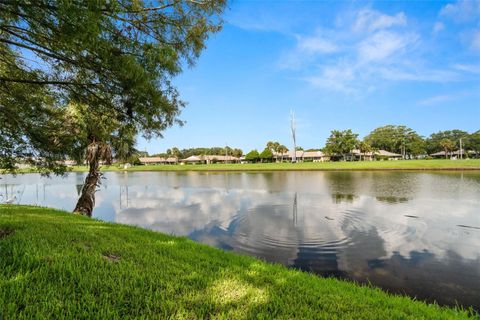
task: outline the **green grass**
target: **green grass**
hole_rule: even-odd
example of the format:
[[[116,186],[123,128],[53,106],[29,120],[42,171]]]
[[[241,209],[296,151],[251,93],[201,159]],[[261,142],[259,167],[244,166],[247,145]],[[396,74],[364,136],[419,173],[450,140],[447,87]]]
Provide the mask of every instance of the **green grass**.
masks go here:
[[[466,312],[427,304],[404,297],[389,295],[380,290],[334,279],[328,279],[266,263],[253,258],[226,252],[195,243],[185,238],[174,237],[129,226],[107,223],[46,208],[19,206],[0,206],[0,319],[21,318],[97,318],[120,319],[135,318],[208,319],[372,319],[464,319],[475,316]]]
[[[451,160],[443,159],[436,159],[434,160],[408,160],[386,161],[366,161],[344,162],[331,162],[315,163],[311,162],[295,163],[261,163],[239,164],[227,164],[171,165],[143,165],[133,166],[125,170],[122,166],[112,165],[100,167],[102,171],[303,171],[330,171],[353,170],[480,170],[480,159]],[[88,172],[88,166],[75,166],[68,168],[69,171],[78,172]],[[21,173],[30,173],[37,172],[33,169],[23,169],[16,172]]]
[[[315,163],[311,162],[295,163],[272,163],[238,164],[182,165],[143,165],[131,167],[125,171],[286,171],[307,170],[404,170],[480,170],[480,159],[452,160],[441,159],[439,160],[408,160],[386,161],[366,161],[344,162],[331,162]],[[124,171],[122,167],[111,166],[101,168],[105,171]],[[78,166],[73,168],[73,171],[87,171],[87,167]]]

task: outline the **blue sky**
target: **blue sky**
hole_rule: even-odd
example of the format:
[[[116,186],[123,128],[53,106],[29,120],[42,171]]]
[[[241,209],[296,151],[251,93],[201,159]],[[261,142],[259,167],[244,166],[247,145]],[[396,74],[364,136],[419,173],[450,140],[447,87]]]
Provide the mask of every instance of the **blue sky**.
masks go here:
[[[378,2],[356,1],[232,1],[224,15],[225,25],[221,32],[211,37],[205,50],[194,68],[188,68],[175,81],[183,98],[188,104],[180,117],[187,123],[182,127],[172,127],[164,132],[164,138],[147,141],[139,139],[137,148],[154,154],[175,146],[180,148],[220,146],[240,147],[246,152],[252,149],[263,149],[268,140],[278,141],[292,148],[289,123],[290,110],[294,110],[297,121],[297,145],[307,148],[321,148],[332,129],[352,129],[362,137],[378,126],[389,124],[404,124],[425,136],[437,131],[458,128],[472,132],[480,129],[480,1],[386,1]]]

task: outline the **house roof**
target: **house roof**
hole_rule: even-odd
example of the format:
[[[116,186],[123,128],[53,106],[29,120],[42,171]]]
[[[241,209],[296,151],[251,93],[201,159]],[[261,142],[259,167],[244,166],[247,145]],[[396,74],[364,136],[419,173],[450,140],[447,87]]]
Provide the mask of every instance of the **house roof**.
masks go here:
[[[139,161],[142,163],[153,163],[172,162],[176,162],[177,160],[177,158],[171,157],[166,158],[160,157],[139,157]]]
[[[400,157],[403,155],[395,153],[394,153],[384,150],[379,150],[375,153],[382,156],[396,157]]]
[[[200,157],[196,156],[190,156],[190,157],[183,159],[182,160],[182,161],[189,162],[195,162],[202,161],[202,159]]]
[[[303,152],[303,156],[304,158],[308,158],[323,157],[327,155],[322,152],[323,151],[307,151]]]
[[[240,159],[238,158],[233,156],[227,155],[228,156],[222,155],[206,155],[202,157],[206,160],[213,160],[215,159],[221,161],[235,161]]]
[[[477,153],[473,151],[469,151],[465,152],[465,150],[461,149],[463,150],[458,150],[450,152],[447,153],[447,155],[458,155],[467,153],[471,154],[475,154]],[[430,154],[432,156],[445,156],[445,151],[441,151],[436,153]]]
[[[364,155],[371,156],[373,155],[373,152],[363,152],[363,153],[359,151],[361,150],[357,149],[353,149],[351,153],[355,155],[360,155],[360,153],[363,157]]]

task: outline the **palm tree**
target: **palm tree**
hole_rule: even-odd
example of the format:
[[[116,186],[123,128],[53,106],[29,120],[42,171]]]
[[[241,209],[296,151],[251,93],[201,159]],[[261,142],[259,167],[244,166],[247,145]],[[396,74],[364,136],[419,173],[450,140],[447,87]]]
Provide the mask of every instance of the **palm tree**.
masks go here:
[[[364,156],[364,161],[365,159],[365,154],[368,153],[372,152],[373,150],[372,146],[364,141],[360,141],[358,142],[358,146],[360,153],[360,161],[362,161],[362,153]]]
[[[447,155],[449,151],[451,152],[455,146],[454,142],[449,139],[442,139],[439,144],[444,149],[445,153],[445,157],[446,159],[448,158]]]
[[[288,152],[290,150],[284,145],[279,145],[277,150],[279,151],[277,152],[281,154],[281,162],[283,162],[284,153]]]

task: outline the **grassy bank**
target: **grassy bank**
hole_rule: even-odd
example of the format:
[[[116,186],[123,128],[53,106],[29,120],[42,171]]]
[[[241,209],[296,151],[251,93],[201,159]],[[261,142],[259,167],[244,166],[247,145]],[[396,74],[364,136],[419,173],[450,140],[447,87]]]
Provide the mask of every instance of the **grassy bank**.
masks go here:
[[[372,171],[377,170],[480,170],[480,159],[452,160],[440,159],[434,160],[408,160],[386,161],[366,161],[344,162],[333,162],[315,163],[311,162],[295,163],[260,163],[238,164],[227,164],[171,165],[143,165],[133,166],[127,169],[122,166],[112,165],[100,167],[102,171],[237,171],[241,172],[264,171],[336,171],[347,170],[351,171],[358,170]],[[88,172],[88,166],[75,166],[68,168],[69,171],[78,172]],[[30,173],[37,172],[33,169],[23,169],[16,172],[21,173]]]
[[[480,170],[480,159],[452,160],[441,159],[439,160],[408,160],[386,161],[327,162],[321,163],[306,162],[300,163],[262,163],[240,164],[180,165],[143,165],[130,167],[125,171],[270,171],[325,170]],[[114,166],[108,166],[101,169],[105,171],[124,171],[124,169]],[[87,171],[86,167],[77,166],[73,168],[73,171]]]
[[[467,313],[414,301],[408,298],[388,295],[380,290],[364,287],[333,279],[324,279],[308,274],[265,263],[255,259],[226,252],[195,243],[189,240],[122,225],[110,224],[49,209],[23,206],[0,206],[0,318],[129,318],[134,317],[188,319],[220,318],[231,319],[263,318],[282,319],[304,318],[319,319],[468,319]]]

